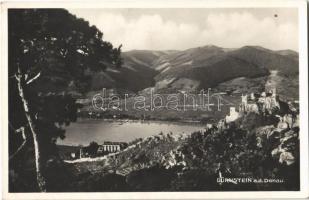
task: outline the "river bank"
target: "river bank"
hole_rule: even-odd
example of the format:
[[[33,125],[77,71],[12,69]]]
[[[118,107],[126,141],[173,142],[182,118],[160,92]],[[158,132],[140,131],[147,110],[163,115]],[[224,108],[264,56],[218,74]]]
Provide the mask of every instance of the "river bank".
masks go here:
[[[83,146],[89,145],[90,142],[94,141],[100,144],[106,141],[129,142],[138,139],[160,134],[161,133],[165,134],[169,133],[176,134],[187,134],[192,132],[197,131],[203,130],[207,124],[194,121],[178,122],[173,122],[153,120],[139,120],[117,119],[114,120],[110,119],[78,119],[77,122],[71,124],[66,128],[65,139],[63,140],[58,140],[56,144],[60,145]]]

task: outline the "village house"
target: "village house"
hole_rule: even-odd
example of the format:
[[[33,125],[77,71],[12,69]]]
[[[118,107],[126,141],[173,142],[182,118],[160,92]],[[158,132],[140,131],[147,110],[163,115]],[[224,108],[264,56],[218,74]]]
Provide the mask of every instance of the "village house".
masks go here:
[[[262,93],[260,98],[258,100],[259,103],[262,104],[262,109],[261,109],[264,114],[267,110],[270,113],[272,113],[272,110],[275,108],[280,108],[279,101],[278,103],[277,97],[278,99],[276,92],[276,88],[272,88],[274,89],[270,89],[268,93],[264,92]]]
[[[230,107],[230,111],[229,115],[227,115],[225,119],[226,123],[229,123],[234,121],[240,117],[240,113],[236,111],[235,107]]]
[[[97,154],[112,153],[117,152],[125,148],[126,146],[127,148],[127,143],[123,142],[114,142],[106,141],[101,145],[100,145],[97,151]]]
[[[103,155],[114,153],[118,152],[124,149],[128,146],[128,144],[124,142],[116,142],[104,141],[103,144],[98,147],[96,155],[98,156]],[[85,147],[79,149],[79,158],[83,158],[88,157],[90,156],[85,148]],[[74,158],[77,158],[77,155],[75,155]]]
[[[259,113],[258,104],[257,106],[256,100],[254,94],[255,93],[251,93],[250,97],[248,100],[248,95],[246,94],[247,95],[242,95],[241,98],[241,104],[239,106],[239,112],[241,112],[245,113],[250,112]]]

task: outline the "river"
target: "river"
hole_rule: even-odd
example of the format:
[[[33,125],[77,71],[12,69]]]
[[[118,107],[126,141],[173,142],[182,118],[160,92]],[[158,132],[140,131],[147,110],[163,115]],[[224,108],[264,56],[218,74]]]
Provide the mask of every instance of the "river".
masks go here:
[[[172,132],[174,134],[179,134],[183,133],[187,134],[204,129],[205,125],[197,123],[164,122],[152,121],[140,122],[142,121],[112,121],[89,119],[80,119],[76,122],[71,124],[66,128],[65,139],[58,139],[57,144],[64,145],[87,145],[91,142],[94,141],[100,144],[106,141],[125,142],[129,142],[137,138],[142,138],[153,135],[157,135],[161,132],[165,133],[164,134]]]

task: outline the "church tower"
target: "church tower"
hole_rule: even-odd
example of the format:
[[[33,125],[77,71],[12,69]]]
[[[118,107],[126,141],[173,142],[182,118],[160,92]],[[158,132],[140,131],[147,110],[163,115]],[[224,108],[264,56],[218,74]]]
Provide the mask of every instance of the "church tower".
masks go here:
[[[245,112],[247,107],[248,102],[248,98],[247,94],[245,95],[242,94],[241,99],[240,111],[241,111]]]

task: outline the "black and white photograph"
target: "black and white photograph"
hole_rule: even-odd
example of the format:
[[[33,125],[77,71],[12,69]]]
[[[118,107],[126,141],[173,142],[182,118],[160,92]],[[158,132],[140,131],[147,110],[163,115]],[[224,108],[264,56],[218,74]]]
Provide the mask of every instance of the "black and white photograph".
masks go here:
[[[308,159],[301,149],[307,151],[308,129],[308,81],[308,73],[306,64],[306,49],[302,48],[300,13],[299,5],[294,6],[226,6],[167,6],[141,7],[132,5],[126,6],[58,7],[7,7],[7,70],[5,74],[7,82],[7,117],[5,137],[7,172],[3,173],[8,181],[7,188],[9,194],[28,193],[85,193],[112,194],[120,192],[124,195],[136,193],[163,192],[176,194],[180,192],[296,192],[303,191],[303,179],[307,172],[302,172],[302,166],[307,170]],[[295,1],[302,5],[306,1]]]

